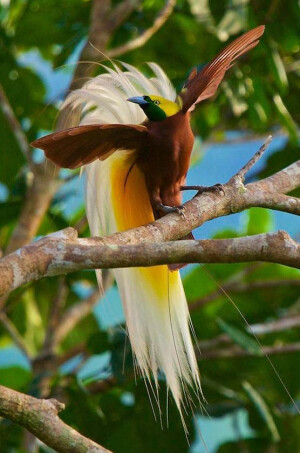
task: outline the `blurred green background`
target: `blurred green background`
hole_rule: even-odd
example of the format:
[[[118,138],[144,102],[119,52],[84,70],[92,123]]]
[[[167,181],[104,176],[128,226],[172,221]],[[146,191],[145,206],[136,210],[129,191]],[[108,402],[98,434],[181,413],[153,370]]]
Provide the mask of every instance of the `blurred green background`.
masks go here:
[[[68,405],[61,417],[79,431],[116,453],[177,452],[201,453],[206,451],[201,439],[201,434],[210,453],[300,453],[300,418],[266,358],[236,309],[218,288],[218,283],[226,289],[266,348],[276,369],[295,400],[300,402],[299,331],[300,323],[299,272],[279,265],[254,263],[224,265],[188,266],[184,272],[184,284],[198,341],[203,354],[199,358],[204,393],[208,403],[203,411],[196,405],[194,414],[186,415],[191,447],[187,443],[176,408],[170,401],[168,429],[164,409],[162,431],[159,421],[155,422],[143,381],[134,382],[131,352],[125,347],[124,320],[117,291],[108,272],[106,278],[108,290],[100,303],[94,272],[86,271],[39,281],[21,288],[11,294],[0,310],[0,384],[37,396],[54,396]],[[165,70],[176,88],[180,88],[192,67],[206,64],[229,40],[257,25],[266,24],[266,31],[258,47],[234,66],[223,83],[216,98],[199,106],[193,117],[193,127],[197,137],[193,166],[189,175],[189,184],[210,184],[224,182],[253,155],[267,135],[272,133],[274,140],[264,157],[248,176],[248,181],[268,176],[299,159],[297,119],[299,100],[299,8],[297,0],[180,0],[165,25],[142,47],[122,55],[120,59],[145,69],[144,61],[155,61]],[[0,5],[0,84],[28,141],[53,130],[60,103],[65,96],[79,55],[88,35],[91,0],[1,0]],[[4,252],[16,226],[32,180],[32,173],[3,112],[0,107],[0,247]],[[75,225],[83,236],[89,234],[84,215],[83,194],[84,178],[73,172],[61,171],[60,185],[39,225],[36,237]],[[232,237],[284,229],[299,239],[300,223],[296,216],[259,209],[251,209],[247,212],[209,222],[196,232],[196,238]],[[110,36],[104,51],[135,38],[151,25],[165,3],[159,0],[141,1]],[[0,419],[0,453],[43,452],[51,451],[17,426]],[[167,405],[163,378],[161,382],[162,409]],[[33,154],[34,162],[43,164],[43,155],[36,150]],[[111,8],[117,8],[123,1],[111,1]]]

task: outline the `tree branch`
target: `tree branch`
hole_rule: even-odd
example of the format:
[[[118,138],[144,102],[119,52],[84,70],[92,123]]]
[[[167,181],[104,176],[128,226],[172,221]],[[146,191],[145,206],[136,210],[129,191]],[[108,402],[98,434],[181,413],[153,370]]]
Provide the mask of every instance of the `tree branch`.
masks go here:
[[[300,328],[300,315],[294,315],[292,316],[286,316],[275,320],[270,322],[251,325],[251,331],[257,335],[262,335],[271,333],[278,332],[293,328]],[[300,281],[299,284],[300,286]]]
[[[253,336],[253,333],[259,336],[287,330],[300,327],[300,316],[288,316],[281,318],[277,319],[271,322],[262,323],[258,324],[251,324],[247,329]],[[201,355],[205,353],[206,350],[210,350],[219,346],[224,345],[232,345],[233,341],[228,334],[222,333],[213,338],[206,340],[202,340],[197,342],[197,347],[201,350]]]
[[[280,231],[276,233],[264,234],[246,237],[230,239],[200,240],[201,241],[183,240],[174,242],[152,243],[146,242],[134,245],[119,245],[110,243],[111,237],[103,238],[78,238],[76,230],[69,228],[48,236],[9,255],[0,260],[0,296],[26,283],[37,280],[43,277],[63,274],[83,269],[135,267],[140,266],[151,266],[159,264],[208,262],[213,263],[224,263],[258,261],[274,262],[294,267],[300,267],[300,244],[296,243],[287,233]]]
[[[253,281],[246,283],[235,280],[230,280],[224,283],[222,283],[222,287],[226,292],[230,291],[230,293],[244,293],[255,290],[260,289],[270,289],[285,286],[300,286],[300,279],[285,279]],[[189,310],[192,311],[202,307],[223,295],[218,288],[217,290],[213,291],[197,300],[191,302],[189,306]]]
[[[48,446],[54,449],[60,453],[110,453],[109,451],[82,435],[66,424],[58,417],[58,413],[64,409],[64,404],[54,399],[38,399],[4,387],[0,385],[0,415],[24,427]]]
[[[165,5],[163,9],[159,12],[154,21],[151,27],[145,30],[141,35],[134,39],[122,45],[109,50],[107,53],[110,58],[118,57],[123,54],[143,46],[165,23],[172,13],[176,4],[176,0],[168,0]]]
[[[64,314],[62,318],[55,331],[53,342],[53,346],[55,347],[61,343],[61,342],[67,335],[76,325],[78,322],[90,313],[92,309],[99,300],[100,298],[99,290],[97,289],[92,292],[90,296],[78,303],[71,306]]]
[[[163,242],[181,238],[206,221],[251,207],[260,199],[268,200],[268,207],[278,209],[278,199],[272,204],[272,195],[290,192],[300,185],[300,160],[267,179],[243,186],[243,180],[245,173],[257,160],[261,156],[269,141],[269,138],[256,154],[224,187],[224,197],[214,193],[205,193],[195,197],[185,204],[185,217],[182,218],[175,214],[171,214],[147,225],[102,238],[78,239],[76,231],[70,228],[49,236],[8,256],[0,261],[2,272],[0,276],[1,294],[5,294],[23,284],[40,278],[81,269],[144,266],[160,264],[199,262],[242,262],[255,260],[280,263],[294,267],[299,267],[300,254],[299,245],[283,232],[253,237],[218,240],[194,241],[182,241],[175,243]],[[286,203],[289,213],[298,200],[293,197],[288,197],[280,201]]]
[[[101,297],[98,288],[94,291],[87,297],[76,304],[72,305],[63,315],[59,323],[56,327],[53,337],[53,348],[57,347],[63,340],[74,328],[81,320],[90,314],[94,306],[100,301]],[[109,287],[113,284],[114,278],[113,274],[108,270],[103,270],[102,277],[103,293],[105,293]]]
[[[1,84],[0,85],[0,106],[8,124],[21,150],[30,166],[32,165],[32,159],[31,150],[27,140],[27,138],[23,131],[19,122],[16,117],[8,99],[5,93]]]
[[[201,360],[231,358],[236,358],[252,356],[260,357],[264,358],[265,355],[277,355],[287,353],[292,353],[300,351],[300,342],[283,345],[269,346],[265,346],[261,348],[261,355],[258,355],[254,352],[240,348],[239,346],[233,346],[229,348],[226,348],[214,350],[208,350],[197,354],[197,359]]]
[[[92,5],[90,19],[90,28],[88,38],[77,61],[82,64],[77,64],[69,89],[73,90],[81,87],[84,81],[87,77],[91,76],[94,71],[96,62],[101,58],[101,53],[105,59],[107,54],[106,48],[113,33],[132,12],[138,3],[138,0],[125,0],[113,9],[111,9],[111,0],[93,0]]]
[[[249,161],[232,177],[230,181],[240,180],[244,183],[245,176],[261,157],[271,142],[272,141],[272,137],[270,134],[265,141],[259,149]]]
[[[7,316],[5,312],[0,312],[0,322],[8,333],[15,344],[23,353],[27,358],[30,362],[31,356],[26,344],[22,337],[15,326]]]
[[[49,161],[49,166],[34,164],[31,183],[27,190],[25,201],[21,213],[18,223],[11,236],[5,251],[6,254],[10,253],[32,240],[36,234],[43,218],[47,210],[51,200],[61,183],[54,177],[55,173],[53,165]],[[49,170],[51,166],[52,171]]]
[[[61,278],[58,284],[58,290],[56,295],[54,299],[51,303],[51,305],[49,317],[46,332],[43,346],[39,355],[43,356],[52,355],[56,346],[56,341],[55,339],[58,327],[59,327],[62,314],[63,307],[64,307],[68,292],[68,288],[66,284],[65,277],[61,277]]]

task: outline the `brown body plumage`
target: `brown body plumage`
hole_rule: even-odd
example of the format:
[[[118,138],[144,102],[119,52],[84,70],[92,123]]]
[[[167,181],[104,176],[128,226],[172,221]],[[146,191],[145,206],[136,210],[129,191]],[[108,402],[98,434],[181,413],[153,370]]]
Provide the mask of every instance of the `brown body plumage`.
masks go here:
[[[190,162],[190,158],[194,141],[194,136],[190,126],[190,113],[181,111],[176,114],[167,118],[160,122],[154,122],[148,121],[145,125],[148,130],[148,136],[139,158],[137,164],[143,172],[153,208],[157,211],[157,206],[161,204],[169,206],[181,206],[181,194],[180,187],[184,185]]]

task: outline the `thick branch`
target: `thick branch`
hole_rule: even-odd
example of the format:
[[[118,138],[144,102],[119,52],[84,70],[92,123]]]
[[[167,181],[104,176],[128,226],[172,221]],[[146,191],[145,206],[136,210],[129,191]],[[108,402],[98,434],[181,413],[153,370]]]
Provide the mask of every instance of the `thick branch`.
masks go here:
[[[170,214],[157,221],[143,226],[112,235],[105,240],[112,244],[137,244],[143,242],[159,242],[173,240],[181,238],[185,236],[192,230],[200,226],[204,223],[215,218],[239,212],[252,206],[252,201],[262,197],[268,198],[270,194],[279,193],[287,193],[300,186],[300,160],[285,169],[266,179],[245,186],[241,183],[230,181],[224,187],[225,193],[224,197],[214,193],[205,193],[195,197],[185,204],[185,218],[180,217],[176,214]],[[271,202],[268,207],[272,209],[277,209],[276,203],[274,207]]]
[[[276,233],[264,234],[239,238],[195,241],[187,240],[174,242],[154,243],[145,242],[135,245],[123,245],[111,244],[111,237],[99,238],[78,239],[76,230],[69,228],[62,231],[46,237],[0,260],[0,296],[24,284],[44,277],[64,274],[82,269],[135,267],[140,266],[150,266],[160,264],[208,262],[213,263],[223,263],[257,261],[274,262],[294,267],[300,267],[300,244],[296,243],[287,233],[280,231]]]
[[[144,31],[141,35],[134,39],[120,46],[114,48],[108,51],[107,53],[110,58],[118,57],[123,54],[132,50],[142,47],[165,23],[172,13],[176,4],[176,0],[168,0],[165,5],[163,9],[159,12],[154,21],[152,26]]]
[[[172,214],[150,224],[102,238],[78,239],[75,230],[67,229],[40,241],[1,260],[2,275],[0,284],[1,290],[0,295],[8,292],[27,282],[46,276],[55,275],[80,269],[143,266],[161,264],[199,262],[243,262],[252,260],[275,262],[299,268],[299,245],[284,232],[257,236],[257,242],[254,237],[207,241],[181,241],[175,244],[169,243],[159,244],[162,242],[181,238],[208,220],[242,210],[256,205],[257,200],[267,200],[268,207],[278,209],[278,196],[280,200],[280,209],[285,204],[289,212],[297,212],[298,200],[293,197],[284,197],[283,194],[291,191],[300,185],[300,160],[265,180],[243,186],[244,174],[259,158],[267,145],[267,141],[256,154],[224,187],[224,196],[214,193],[204,193],[185,204],[185,218]],[[139,244],[131,249],[125,246]]]
[[[47,400],[35,398],[4,387],[0,385],[0,416],[4,417],[21,425],[50,447],[61,453],[109,453],[109,451],[82,435],[66,424],[58,417],[58,413],[64,409],[64,405],[56,400],[52,399]]]

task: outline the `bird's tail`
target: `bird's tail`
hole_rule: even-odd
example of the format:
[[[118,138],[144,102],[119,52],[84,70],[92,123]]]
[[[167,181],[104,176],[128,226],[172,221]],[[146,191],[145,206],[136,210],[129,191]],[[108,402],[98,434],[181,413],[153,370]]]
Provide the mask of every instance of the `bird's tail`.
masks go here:
[[[179,272],[171,272],[166,265],[144,268],[117,269],[114,271],[124,308],[129,336],[133,352],[142,375],[149,379],[153,376],[156,386],[158,385],[158,370],[163,370],[167,383],[179,408],[182,402],[182,392],[186,384],[195,385],[200,388],[197,365],[189,330],[189,315],[185,296]],[[89,223],[93,234],[99,234],[97,223],[100,214],[100,222],[106,222],[107,232],[120,231],[139,226],[155,220],[153,214],[143,175],[135,164],[135,153],[120,151],[104,162],[97,162],[93,168],[93,176],[88,168],[87,202]],[[99,187],[97,209],[90,201],[89,193],[93,190],[97,182],[102,181]]]
[[[171,272],[165,264],[155,267],[119,269],[114,270],[124,309],[130,341],[137,366],[142,376],[148,379],[153,378],[157,388],[159,370],[163,372],[180,412],[183,404],[183,394],[188,394],[187,386],[193,386],[197,392],[201,390],[198,369],[190,334],[190,317],[179,271]],[[135,227],[151,222],[154,218],[143,174],[135,163],[137,157],[135,151],[129,150],[118,151],[102,162],[96,161],[86,167],[87,176],[86,197],[87,215],[92,235],[105,235]],[[124,101],[127,97],[148,92],[174,99],[175,93],[165,75],[160,68],[152,64],[156,77],[148,80],[134,68],[126,66],[127,71],[122,73],[117,68],[88,82],[83,89],[71,94],[67,102],[73,102],[76,109],[80,103],[84,103],[86,113],[83,118],[83,123],[140,123],[144,120],[143,113],[134,106]]]

